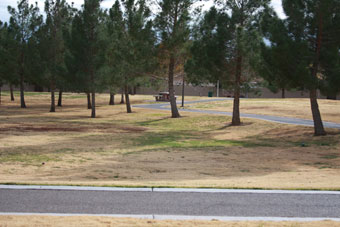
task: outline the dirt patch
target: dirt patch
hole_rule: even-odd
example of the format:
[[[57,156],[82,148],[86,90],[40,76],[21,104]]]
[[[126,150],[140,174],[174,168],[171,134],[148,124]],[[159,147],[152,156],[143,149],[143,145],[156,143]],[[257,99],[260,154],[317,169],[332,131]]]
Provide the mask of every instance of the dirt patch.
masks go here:
[[[126,126],[115,126],[119,129],[127,132],[138,133],[143,132],[147,130],[148,129],[144,127],[140,127]]]
[[[0,133],[6,133],[10,131],[23,132],[31,131],[34,132],[83,132],[89,130],[85,128],[71,128],[53,127],[54,126],[49,127],[43,126],[45,127],[33,126],[10,126],[8,127],[1,127],[0,129]]]
[[[0,127],[0,133],[17,132],[88,132],[96,130],[97,131],[108,132],[108,131],[112,132],[123,131],[127,133],[133,132],[131,133],[133,133],[146,131],[147,129],[143,127],[124,126],[118,125],[103,126],[85,127],[78,126],[62,127],[56,127],[55,125],[49,126],[24,125],[6,125],[8,126],[4,126]]]

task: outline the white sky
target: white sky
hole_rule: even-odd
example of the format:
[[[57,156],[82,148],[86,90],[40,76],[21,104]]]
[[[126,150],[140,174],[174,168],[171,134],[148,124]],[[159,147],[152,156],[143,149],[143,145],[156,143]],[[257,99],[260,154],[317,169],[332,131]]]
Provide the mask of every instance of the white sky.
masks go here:
[[[10,16],[8,13],[7,8],[8,4],[9,5],[15,8],[17,4],[17,0],[0,0],[0,20],[3,21],[8,21]],[[283,19],[284,15],[281,4],[281,0],[272,0],[272,5],[280,17]],[[116,0],[104,0],[101,4],[103,8],[111,8],[111,7],[115,1]],[[39,7],[41,12],[43,11],[44,7],[44,1],[46,0],[29,0],[30,2],[31,3],[38,2]],[[74,4],[78,9],[83,4],[84,0],[67,0],[69,3],[74,2]],[[204,9],[209,9],[212,4],[212,0],[207,1],[209,2],[204,3]]]

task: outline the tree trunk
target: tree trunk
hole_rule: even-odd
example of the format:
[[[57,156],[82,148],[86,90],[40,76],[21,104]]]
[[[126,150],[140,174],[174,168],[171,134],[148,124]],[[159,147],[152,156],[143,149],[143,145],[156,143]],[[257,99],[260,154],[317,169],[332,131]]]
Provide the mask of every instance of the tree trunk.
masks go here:
[[[55,93],[54,89],[51,89],[51,103],[50,112],[55,112]]]
[[[170,58],[169,68],[168,81],[169,90],[170,102],[171,108],[172,118],[179,118],[180,116],[179,112],[178,111],[175,97],[174,92],[174,87],[173,83],[174,79],[174,75],[175,59],[173,55]]]
[[[312,112],[314,124],[314,132],[315,136],[319,136],[326,135],[323,124],[317,100],[317,90],[315,89],[311,89],[310,92],[310,100]]]
[[[128,86],[125,86],[125,99],[126,103],[127,113],[132,113],[130,102],[129,97],[129,93]]]
[[[92,107],[91,118],[96,118],[96,109],[95,106],[96,108],[95,103],[95,92],[92,92]]]
[[[282,99],[285,99],[285,88],[282,88]]]
[[[0,106],[1,104],[1,97],[2,89],[1,91],[2,85],[0,85]]]
[[[235,78],[234,93],[233,113],[232,120],[232,124],[233,126],[237,126],[241,125],[240,114],[240,87],[242,68],[242,59],[243,61],[241,54],[239,53],[238,55],[237,62]]]
[[[55,88],[54,81],[52,81],[51,84],[50,88],[51,94],[51,103],[50,112],[55,112]]]
[[[115,105],[114,99],[115,95],[113,92],[110,92],[110,98],[109,105]]]
[[[314,124],[314,132],[315,136],[319,136],[326,135],[326,133],[324,129],[322,120],[317,100],[317,87],[315,86],[310,89],[310,101]],[[323,22],[322,15],[321,15],[318,22],[319,22],[318,26],[317,39],[315,53],[315,57],[313,65],[312,76],[313,80],[317,81],[317,75],[319,66],[319,62],[321,50],[322,42]]]
[[[185,79],[183,75],[182,86],[182,103],[181,107],[184,107],[184,99],[185,85]]]
[[[63,92],[61,88],[59,91],[58,102],[58,107],[62,107],[62,96]]]
[[[122,92],[122,96],[120,100],[120,104],[124,104],[125,103],[124,100],[124,93],[126,92]]]
[[[24,78],[23,73],[20,77],[20,96],[21,108],[26,108],[26,106],[24,96]]]
[[[122,91],[122,96],[120,100],[120,104],[124,104],[125,103],[124,100],[125,88],[123,88]]]
[[[13,89],[13,85],[11,83],[10,86],[10,91],[11,101],[15,101]]]
[[[91,100],[91,98],[90,93],[86,93],[87,95],[87,97],[88,109],[92,109]]]

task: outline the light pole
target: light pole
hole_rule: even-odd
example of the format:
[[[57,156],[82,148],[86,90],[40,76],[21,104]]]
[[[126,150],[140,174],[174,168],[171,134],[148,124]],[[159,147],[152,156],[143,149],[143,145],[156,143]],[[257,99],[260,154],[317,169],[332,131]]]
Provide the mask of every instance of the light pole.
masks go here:
[[[183,74],[182,87],[182,103],[181,107],[184,107],[184,98],[185,84],[185,78]]]

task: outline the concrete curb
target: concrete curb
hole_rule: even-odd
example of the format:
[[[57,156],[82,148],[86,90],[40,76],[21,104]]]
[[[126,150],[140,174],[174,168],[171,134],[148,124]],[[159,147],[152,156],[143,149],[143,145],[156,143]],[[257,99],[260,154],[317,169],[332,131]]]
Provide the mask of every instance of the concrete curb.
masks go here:
[[[324,191],[302,190],[261,190],[239,189],[210,189],[188,188],[135,188],[113,187],[98,187],[76,186],[55,186],[33,185],[0,185],[0,189],[23,190],[63,190],[86,191],[105,191],[128,192],[166,192],[189,193],[245,193],[250,194],[248,193],[259,194],[311,194],[334,195],[340,195],[340,191]]]

